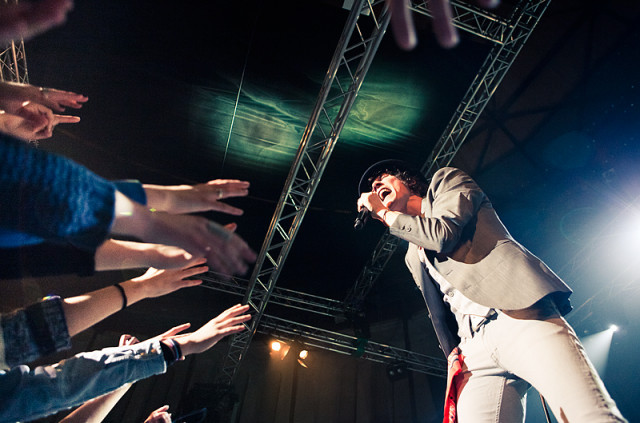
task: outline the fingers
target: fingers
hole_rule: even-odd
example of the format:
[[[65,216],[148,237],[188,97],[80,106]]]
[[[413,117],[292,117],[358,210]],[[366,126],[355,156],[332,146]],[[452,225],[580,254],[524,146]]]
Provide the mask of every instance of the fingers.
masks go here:
[[[171,415],[167,412],[170,406],[166,405],[153,411],[147,418],[143,423],[171,423]]]
[[[433,26],[436,37],[440,45],[446,48],[450,48],[455,46],[458,43],[459,39],[457,32],[452,22],[452,9],[449,0],[430,0],[430,4],[433,15]]]
[[[152,215],[144,235],[144,241],[178,246],[186,250],[195,257],[206,257],[210,268],[228,275],[243,274],[248,270],[248,264],[254,262],[257,256],[239,236],[221,225],[198,216],[178,215],[170,215],[166,213],[158,212]]]
[[[192,325],[189,323],[185,323],[180,325],[179,325],[172,328],[158,336],[161,339],[163,339],[174,336],[185,330],[189,329]]]
[[[225,203],[218,201],[215,206],[216,211],[232,215],[239,216],[243,215],[244,211],[240,208],[234,207]]]
[[[232,179],[223,179],[219,180],[213,180],[206,183],[207,187],[211,190],[216,193],[218,199],[233,197],[239,197],[248,195],[248,191],[250,187],[250,183],[248,181],[244,181]]]
[[[76,109],[80,109],[87,100],[88,102],[88,97],[76,93],[49,88],[41,88],[41,97],[40,102],[44,105],[58,112],[64,111],[66,106]]]
[[[218,248],[212,248],[207,255],[210,265],[217,268],[222,272],[229,275],[236,274],[243,274],[247,272],[249,263],[255,262],[257,255],[246,243],[243,239],[232,232],[236,229],[234,224],[228,228],[210,221],[208,225],[208,229],[212,236],[217,240]]]
[[[136,338],[131,335],[127,334],[124,334],[120,337],[118,345],[120,346],[124,346],[131,345],[131,340]]]
[[[55,120],[54,126],[60,123],[76,123],[80,122],[80,117],[76,116],[66,115],[56,115],[58,114],[54,115],[54,122]]]
[[[203,185],[202,185],[207,192],[207,196],[212,203],[210,209],[228,214],[239,216],[243,214],[243,210],[220,201],[221,200],[226,198],[247,196],[250,183],[246,181],[234,180],[212,180]]]
[[[88,97],[80,94],[76,94],[71,92],[64,92],[63,98],[57,100],[61,106],[70,107],[76,109],[82,108],[83,104],[88,101]]]
[[[249,311],[250,306],[247,304],[243,305],[241,304],[237,304],[224,311],[213,320],[220,322],[230,318],[233,318],[238,316]],[[252,316],[246,315],[250,318]]]
[[[394,37],[398,46],[405,50],[412,50],[417,44],[417,38],[410,9],[409,8],[410,4],[409,0],[387,0],[391,13],[391,23]]]
[[[185,279],[196,275],[204,273],[209,270],[209,266],[194,266],[196,267],[191,267],[182,271],[181,289],[182,288],[195,286],[201,284],[203,280],[191,279]]]

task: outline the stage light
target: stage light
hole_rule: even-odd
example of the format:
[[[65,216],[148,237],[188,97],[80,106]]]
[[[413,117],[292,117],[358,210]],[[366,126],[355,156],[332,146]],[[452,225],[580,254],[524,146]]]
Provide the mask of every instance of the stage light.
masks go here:
[[[270,355],[278,359],[283,360],[287,355],[291,347],[286,343],[282,341],[278,340],[271,341],[271,350]]]
[[[298,355],[298,359],[297,360],[299,365],[305,368],[309,368],[311,364],[311,361],[308,350],[304,349],[301,349]]]
[[[390,380],[394,381],[399,380],[407,376],[408,374],[407,364],[403,362],[397,362],[399,363],[394,363],[387,366],[387,375]]]
[[[612,332],[616,332],[620,329],[619,328],[617,325],[613,324],[611,326],[610,324],[609,330]]]
[[[614,332],[614,326],[617,330],[617,326],[612,325],[607,329],[582,338],[581,341],[589,358],[601,377],[605,377],[607,366],[610,349]]]

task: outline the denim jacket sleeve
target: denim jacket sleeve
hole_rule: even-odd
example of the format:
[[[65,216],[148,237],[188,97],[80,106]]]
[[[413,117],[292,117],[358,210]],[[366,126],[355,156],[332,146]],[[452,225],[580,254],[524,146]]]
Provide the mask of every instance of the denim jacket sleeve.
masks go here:
[[[83,403],[88,400],[106,394],[124,385],[167,371],[159,340],[154,340],[129,346],[109,348],[97,351],[79,354],[71,358],[49,366],[43,366],[32,369],[26,366],[19,366],[7,371],[0,371],[0,422],[14,422],[19,420],[30,421]]]
[[[43,301],[15,311],[0,316],[0,369],[5,369],[20,364],[26,363],[55,352],[70,348],[70,338],[60,297],[46,297]]]

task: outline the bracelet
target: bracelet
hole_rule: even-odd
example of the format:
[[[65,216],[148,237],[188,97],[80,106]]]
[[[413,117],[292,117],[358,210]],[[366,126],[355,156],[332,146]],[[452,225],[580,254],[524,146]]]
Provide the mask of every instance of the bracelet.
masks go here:
[[[121,310],[123,310],[127,307],[128,303],[126,294],[124,288],[118,283],[113,286],[115,287],[120,291],[122,298],[122,306]]]
[[[171,365],[177,361],[184,360],[184,356],[182,356],[180,346],[173,338],[168,338],[160,341],[161,349],[167,366]]]
[[[176,361],[184,360],[185,357],[182,354],[180,344],[172,338],[168,338],[167,341],[169,341],[172,345],[172,347],[176,356]]]

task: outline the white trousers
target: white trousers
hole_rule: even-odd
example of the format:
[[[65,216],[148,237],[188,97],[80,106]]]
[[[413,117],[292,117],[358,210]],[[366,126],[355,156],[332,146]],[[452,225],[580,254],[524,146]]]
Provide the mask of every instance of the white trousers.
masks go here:
[[[619,411],[585,353],[584,349],[572,328],[562,317],[555,313],[537,320],[517,319],[500,312],[494,318],[479,328],[472,338],[464,338],[460,344],[461,353],[464,357],[463,371],[458,380],[458,403],[457,410],[459,423],[507,423],[524,422],[525,415],[526,393],[529,387],[533,386],[543,395],[558,422],[585,423],[626,422]]]

